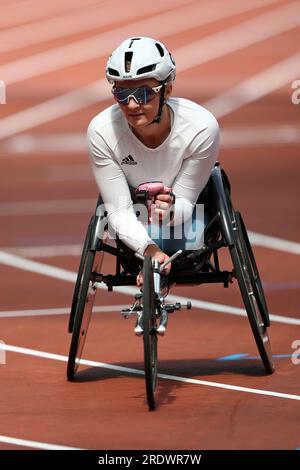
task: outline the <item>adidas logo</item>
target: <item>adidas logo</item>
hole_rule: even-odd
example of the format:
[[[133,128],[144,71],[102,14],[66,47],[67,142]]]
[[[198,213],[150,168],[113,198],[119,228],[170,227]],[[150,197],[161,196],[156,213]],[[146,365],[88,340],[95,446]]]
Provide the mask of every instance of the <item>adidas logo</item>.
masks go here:
[[[121,162],[121,165],[127,164],[130,165],[137,165],[137,163],[131,155],[128,155],[128,157],[123,158]]]

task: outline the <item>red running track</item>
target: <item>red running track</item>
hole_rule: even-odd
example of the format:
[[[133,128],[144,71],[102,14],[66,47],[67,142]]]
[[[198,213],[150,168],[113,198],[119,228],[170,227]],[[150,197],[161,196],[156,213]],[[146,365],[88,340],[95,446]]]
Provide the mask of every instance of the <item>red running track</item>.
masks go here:
[[[75,1],[46,2],[43,9],[33,0],[22,21],[22,1],[0,5],[4,25],[0,32],[0,79],[6,81],[6,105],[1,106],[0,201],[1,233],[1,339],[9,350],[0,368],[2,383],[0,449],[36,448],[46,444],[88,449],[294,449],[299,447],[299,367],[292,362],[293,342],[300,339],[299,288],[299,172],[299,105],[291,103],[292,82],[300,78],[299,60],[286,61],[297,54],[300,30],[296,23],[298,2],[288,1],[230,2],[226,10],[222,1],[189,2],[165,0],[151,6],[129,1],[94,2]],[[275,317],[270,332],[277,371],[271,376],[265,376],[246,317],[229,314],[230,307],[243,307],[237,287],[203,286],[174,289],[174,294],[209,303],[206,307],[176,313],[171,317],[166,336],[159,341],[159,372],[168,375],[170,379],[158,379],[158,409],[152,414],[146,410],[144,378],[137,373],[100,367],[96,363],[104,363],[142,371],[143,365],[142,340],[133,335],[133,320],[124,321],[118,313],[120,305],[130,305],[133,296],[99,291],[96,302],[106,310],[93,316],[83,358],[96,364],[81,367],[78,380],[72,384],[66,381],[66,362],[70,340],[67,328],[74,278],[66,273],[62,280],[48,275],[50,265],[76,274],[84,234],[98,192],[89,169],[84,140],[85,128],[92,117],[111,103],[108,89],[103,81],[87,102],[74,109],[75,98],[68,98],[67,94],[103,78],[103,69],[108,52],[126,35],[140,34],[160,37],[173,52],[179,68],[174,94],[192,99],[209,107],[218,116],[222,132],[221,162],[230,178],[235,206],[242,212],[249,230],[270,237],[254,246],[271,312]],[[231,88],[236,94],[243,83],[244,93],[234,110],[227,109],[223,94]],[[26,258],[42,263],[44,274],[31,272],[25,263]],[[58,96],[65,97],[53,107],[60,115],[52,116],[51,100]],[[14,265],[6,265],[6,252],[18,256]],[[220,361],[220,357],[245,354],[243,358]],[[46,27],[50,19],[56,22],[56,29]],[[276,74],[262,75],[276,66]],[[216,311],[221,304],[228,313]],[[35,115],[34,106],[43,105]],[[107,259],[107,270],[111,269],[111,260]],[[14,438],[8,444],[4,436]],[[106,307],[116,305],[115,312]],[[95,24],[96,12],[100,22]]]

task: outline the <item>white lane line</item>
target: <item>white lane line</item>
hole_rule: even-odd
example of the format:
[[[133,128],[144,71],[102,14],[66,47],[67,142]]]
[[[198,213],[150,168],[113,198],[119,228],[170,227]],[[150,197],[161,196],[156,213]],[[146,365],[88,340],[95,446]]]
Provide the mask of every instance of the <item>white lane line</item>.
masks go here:
[[[201,63],[213,60],[243,48],[251,46],[290,30],[299,27],[300,5],[298,1],[284,7],[278,8],[249,20],[245,21],[227,29],[177,49],[174,55],[178,64],[178,72],[185,70],[190,67],[191,58],[195,58],[199,55],[201,58]],[[198,60],[196,58],[195,65],[197,65]]]
[[[33,258],[49,258],[61,256],[80,256],[82,251],[82,244],[69,244],[67,245],[34,246],[22,247],[1,247],[0,250],[24,257]],[[247,230],[252,245],[278,251],[286,252],[292,254],[300,255],[300,243],[270,236]],[[90,213],[90,210],[86,211]]]
[[[112,95],[106,80],[102,79],[80,88],[69,92],[36,105],[16,113],[1,120],[0,135],[0,140],[24,131],[52,121],[90,106],[98,102],[100,103],[110,99]]]
[[[24,202],[4,203],[0,203],[0,217],[19,216],[38,215],[90,213],[94,210],[95,200],[89,199],[83,199],[79,200],[30,201]],[[2,248],[2,250],[29,257],[40,257],[71,256],[76,256],[81,254],[81,245],[55,245],[53,246],[27,247],[8,247]],[[248,230],[248,233],[251,243],[256,246],[298,255],[300,254],[300,243],[284,239],[263,234]]]
[[[227,314],[230,314],[238,316],[247,317],[245,309],[211,302],[203,301],[196,299],[190,298],[193,307],[195,308]],[[290,317],[274,314],[270,314],[270,320],[273,322],[293,325],[300,326],[300,318]],[[175,295],[168,295],[167,299],[172,302],[177,302],[186,303],[186,297]]]
[[[96,199],[67,199],[65,200],[56,200],[34,201],[27,201],[0,203],[0,217],[31,216],[37,215],[66,214],[92,213],[95,209],[96,203]]]
[[[229,15],[250,11],[254,8],[255,3],[258,7],[274,2],[270,0],[263,2],[255,0],[251,2],[232,2],[228,4],[228,10],[221,9],[219,0],[215,9],[211,1],[202,6],[198,3],[163,13],[158,14],[146,19],[140,19],[129,24],[91,37],[27,57],[4,65],[0,67],[0,75],[7,85],[19,83],[24,80],[62,69],[99,58],[110,53],[113,48],[125,38],[131,36],[134,30],[135,36],[144,35],[158,38],[186,31],[187,25],[189,29],[207,24],[225,18]],[[204,46],[207,50],[202,50],[202,45],[198,46],[196,54],[192,55],[195,65],[203,62],[202,53],[206,55],[204,61],[209,59],[211,53],[213,58],[223,56],[223,51],[218,54],[218,50],[226,43],[228,37],[230,44],[226,49],[226,54],[243,47],[243,38],[244,30],[247,37],[246,45],[251,44],[251,40],[257,42],[256,37],[268,38],[297,26],[297,17],[300,13],[298,1],[285,7],[278,8],[274,11],[262,15],[258,21],[261,31],[256,30],[256,22],[252,20],[243,22],[237,31],[240,35],[238,42],[236,36],[232,39],[232,27],[202,40]],[[184,55],[184,48],[180,48],[180,57],[186,62]],[[263,25],[264,21],[270,29],[270,36],[265,26]],[[180,61],[178,59],[179,68],[181,71]],[[177,52],[174,52],[176,58]]]
[[[77,273],[58,268],[47,264],[25,259],[15,255],[0,251],[0,263],[23,270],[40,274],[69,282],[75,283],[77,277]],[[247,315],[244,309],[221,304],[203,301],[196,299],[190,299],[194,307],[197,308],[216,312],[246,317]],[[300,325],[300,319],[296,318],[282,316],[271,314],[270,319],[275,322],[286,324]],[[137,292],[137,288],[128,286],[121,286],[113,288],[115,292],[127,295],[134,296]],[[186,304],[186,297],[183,297],[175,295],[169,295],[168,300],[172,302],[178,301]],[[108,288],[103,284],[98,284],[100,289],[106,290]]]
[[[39,135],[25,134],[21,134],[13,137],[3,143],[0,159],[12,159],[12,152],[18,159],[20,156],[31,157],[35,152],[39,156],[51,153],[68,153],[72,155],[75,153],[85,153],[87,150],[86,137],[86,133],[73,132],[75,133],[55,134],[43,134]],[[300,130],[299,126],[286,124],[267,126],[254,126],[224,127],[220,129],[221,143],[222,148],[234,148],[270,145],[292,145],[300,143]],[[55,174],[47,174],[51,172],[51,166],[45,176],[48,179],[64,181],[76,180],[81,179],[86,180],[92,178],[92,173],[88,164],[84,165],[72,166],[72,173],[69,166],[56,166],[57,170]],[[82,176],[82,169],[84,173]]]
[[[69,199],[70,200],[22,201],[0,203],[0,217],[17,217],[40,216],[54,216],[64,214],[70,215],[73,214],[93,214],[96,206],[96,199],[83,199],[77,200]],[[14,248],[10,247],[1,249],[18,254],[19,253],[29,257],[43,257],[62,256],[66,255],[71,256],[80,254],[80,250],[79,245],[59,245],[51,247],[28,247]],[[253,245],[298,255],[300,254],[300,243],[284,239],[263,234],[248,230],[249,239]]]
[[[108,0],[105,2],[97,3],[88,7],[83,5],[81,10],[77,11],[71,11],[63,15],[45,20],[16,27],[0,31],[0,53],[12,51],[51,40],[61,38],[95,29],[100,29],[108,26],[113,27],[113,24],[120,21],[125,22],[139,17],[175,8],[178,5],[182,5],[185,0],[173,0],[171,4],[169,0],[164,0],[155,5],[142,3],[138,0],[130,0],[130,6],[126,8],[126,1],[121,7],[119,0]],[[111,11],[120,10],[120,6],[122,10],[118,15],[113,16]]]
[[[106,80],[102,79],[85,86],[16,113],[1,120],[0,135],[0,140],[16,134],[70,114],[97,102],[105,101],[112,97]],[[192,68],[205,62],[208,56],[206,52],[205,57],[198,53],[194,56],[189,57],[189,62],[185,61],[185,70]],[[215,101],[211,100],[203,105],[209,109],[211,104],[214,108],[223,107],[223,95],[220,95],[219,99]],[[209,37],[213,46],[210,50],[211,56],[216,57],[219,50],[219,44],[214,41],[214,35]],[[240,49],[242,42],[241,38],[236,39],[232,44],[232,52]],[[221,41],[220,33],[217,33],[218,41],[226,42],[226,34],[232,35],[230,27],[224,34]],[[289,75],[287,79],[281,76],[281,80],[278,84],[278,89],[291,80]],[[254,44],[256,41],[256,34],[258,34],[251,21]],[[294,78],[298,66],[296,62],[294,65],[295,72],[291,71]],[[260,74],[252,76],[251,80],[255,83],[256,77],[260,78]],[[20,67],[18,66],[16,72],[16,76],[20,77]],[[240,85],[231,91],[233,95],[235,90],[240,90]],[[264,91],[266,95],[269,91],[267,84]],[[99,49],[99,45],[97,42],[97,53],[100,57]],[[168,18],[166,25],[170,26],[170,22]],[[186,22],[181,22],[185,29]],[[235,104],[238,99],[234,95]],[[162,35],[157,31],[158,38]],[[174,57],[178,53],[174,50]],[[207,42],[207,37],[202,40]],[[244,104],[241,100],[240,107]],[[84,55],[88,51],[84,49]],[[280,67],[281,62],[276,66]],[[292,4],[293,9],[296,4]],[[278,14],[278,8],[275,13]],[[282,13],[280,9],[279,16]],[[297,55],[292,58],[298,58]],[[274,89],[271,87],[270,92]],[[167,33],[164,28],[165,35]],[[253,97],[253,101],[257,98]],[[183,66],[180,70],[183,71]]]
[[[98,0],[84,0],[84,6],[82,0],[72,0],[72,2],[43,2],[34,0],[30,0],[22,3],[22,9],[20,3],[6,5],[1,7],[1,27],[4,28],[19,24],[23,24],[27,22],[34,22],[43,18],[61,14],[67,11],[72,11],[73,13],[75,9],[86,8],[90,5],[100,1]]]
[[[39,316],[55,315],[59,315],[70,314],[70,306],[66,308],[60,308],[38,309],[23,310],[7,311],[0,311],[0,318],[28,317]],[[93,307],[93,313],[99,313],[120,312],[124,308],[128,308],[128,304],[124,304],[120,305],[113,305],[97,306]]]
[[[297,53],[242,82],[238,85],[222,93],[203,104],[218,118],[224,117],[246,105],[255,101],[277,90],[286,84],[290,83],[300,75],[300,52]]]
[[[299,401],[300,399],[300,395],[291,394],[267,390],[237,386],[228,384],[189,378],[165,374],[158,373],[158,378],[179,382],[204,386],[248,393]],[[64,362],[68,362],[68,357],[61,355],[49,353],[42,351],[0,343],[0,348],[8,352],[13,352],[19,354],[21,354]],[[82,359],[79,364],[97,367],[124,373],[127,374],[132,374],[142,376],[144,375],[144,371],[142,370],[120,366],[99,362]]]
[[[286,240],[279,238],[266,235],[251,231],[248,231],[248,233],[250,240],[253,245],[260,246],[262,247],[286,252],[299,255],[300,253],[300,243],[295,242]]]
[[[28,258],[48,258],[70,256],[80,256],[82,252],[82,244],[69,244],[67,245],[61,245],[39,246],[17,247],[1,247],[0,250],[23,257]]]
[[[72,447],[60,445],[41,442],[29,440],[22,439],[0,435],[0,442],[8,444],[13,445],[24,447],[28,447],[33,448],[45,450],[82,450],[84,449]]]
[[[55,257],[76,256],[80,256],[82,252],[82,244],[70,244],[66,245],[61,245],[39,246],[17,247],[1,247],[0,250],[23,257],[28,258],[51,258]]]
[[[0,312],[0,318],[29,317],[35,316],[56,315],[70,314],[70,307],[65,308],[34,309],[26,310],[4,311]],[[191,299],[193,308],[208,310],[220,313],[231,314],[239,316],[247,317],[246,311],[241,308],[232,307],[225,305]],[[93,314],[98,313],[107,313],[118,312],[120,313],[123,308],[129,308],[129,303],[127,304],[116,305],[96,306],[93,309]],[[289,317],[275,314],[271,314],[270,317],[271,321],[279,323],[300,326],[300,318]],[[169,295],[168,298],[169,301],[181,301],[182,303],[186,303],[186,298],[182,297]],[[105,289],[105,286],[100,286],[99,289]],[[132,295],[133,293],[128,293],[128,295]]]
[[[284,124],[280,125],[266,126],[262,125],[259,127],[255,126],[231,127],[233,128],[227,127],[221,129],[221,148],[236,148],[258,146],[260,147],[274,145],[292,145],[300,143],[300,127],[295,125]]]
[[[35,273],[44,275],[49,277],[74,283],[76,282],[77,274],[73,272],[66,270],[35,261],[25,259],[15,255],[9,254],[4,252],[0,252],[0,263],[4,264],[8,266],[13,266],[19,269]]]
[[[86,152],[87,150],[86,133],[80,132],[74,132],[70,133],[50,133],[38,135],[22,134],[16,136],[4,142],[2,148],[4,152],[0,155],[0,159],[11,159],[11,155],[8,153],[15,153],[19,156],[27,155],[32,156],[32,153],[38,153],[43,152],[43,156],[50,153],[70,153],[70,154]],[[69,179],[71,177],[70,170],[68,166]],[[73,165],[72,167],[72,174],[73,172]]]

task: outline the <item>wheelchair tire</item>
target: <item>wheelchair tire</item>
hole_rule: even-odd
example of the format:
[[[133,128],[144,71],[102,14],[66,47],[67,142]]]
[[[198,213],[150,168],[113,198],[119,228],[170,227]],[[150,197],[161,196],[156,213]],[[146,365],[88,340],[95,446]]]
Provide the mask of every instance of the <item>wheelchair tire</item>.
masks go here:
[[[255,291],[255,295],[262,317],[265,326],[269,328],[270,324],[269,313],[259,273],[247,232],[243,219],[239,211],[236,215],[236,220],[245,242],[249,255],[251,263],[248,267]]]
[[[88,250],[86,257],[85,263],[83,268],[82,279],[74,321],[73,330],[69,354],[67,369],[67,377],[69,381],[72,381],[77,371],[82,354],[91,317],[97,289],[96,285],[92,280],[92,273],[98,271],[101,267],[104,252]]]
[[[68,331],[70,333],[74,332],[73,331],[74,320],[79,297],[80,288],[87,255],[89,246],[92,229],[92,225],[94,218],[92,217],[88,227],[84,243],[82,252],[76,281],[73,293],[70,316],[69,320]]]
[[[148,256],[144,259],[143,274],[143,332],[144,354],[144,359],[145,375],[147,399],[149,410],[153,410],[156,408],[155,393],[157,381],[157,348],[156,317],[155,298],[154,283],[152,263],[152,258]]]
[[[268,332],[267,310],[266,303],[257,267],[248,237],[245,237],[246,230],[241,216],[239,212],[234,212],[235,230],[235,235],[236,243],[230,247],[230,251],[235,273],[237,279],[252,331],[262,360],[265,368],[266,372],[270,374],[274,372],[275,368],[272,356],[271,346]]]

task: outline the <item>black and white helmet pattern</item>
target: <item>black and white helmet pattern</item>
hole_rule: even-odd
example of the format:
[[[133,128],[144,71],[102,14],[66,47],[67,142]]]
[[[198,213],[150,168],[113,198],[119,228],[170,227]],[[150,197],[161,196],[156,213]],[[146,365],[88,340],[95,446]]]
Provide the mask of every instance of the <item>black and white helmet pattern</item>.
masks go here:
[[[162,43],[154,39],[146,37],[132,37],[122,42],[120,46],[115,49],[109,58],[106,67],[106,76],[109,82],[129,80],[136,80],[146,78],[154,78],[160,82],[174,81],[176,73],[176,66],[171,54]]]

